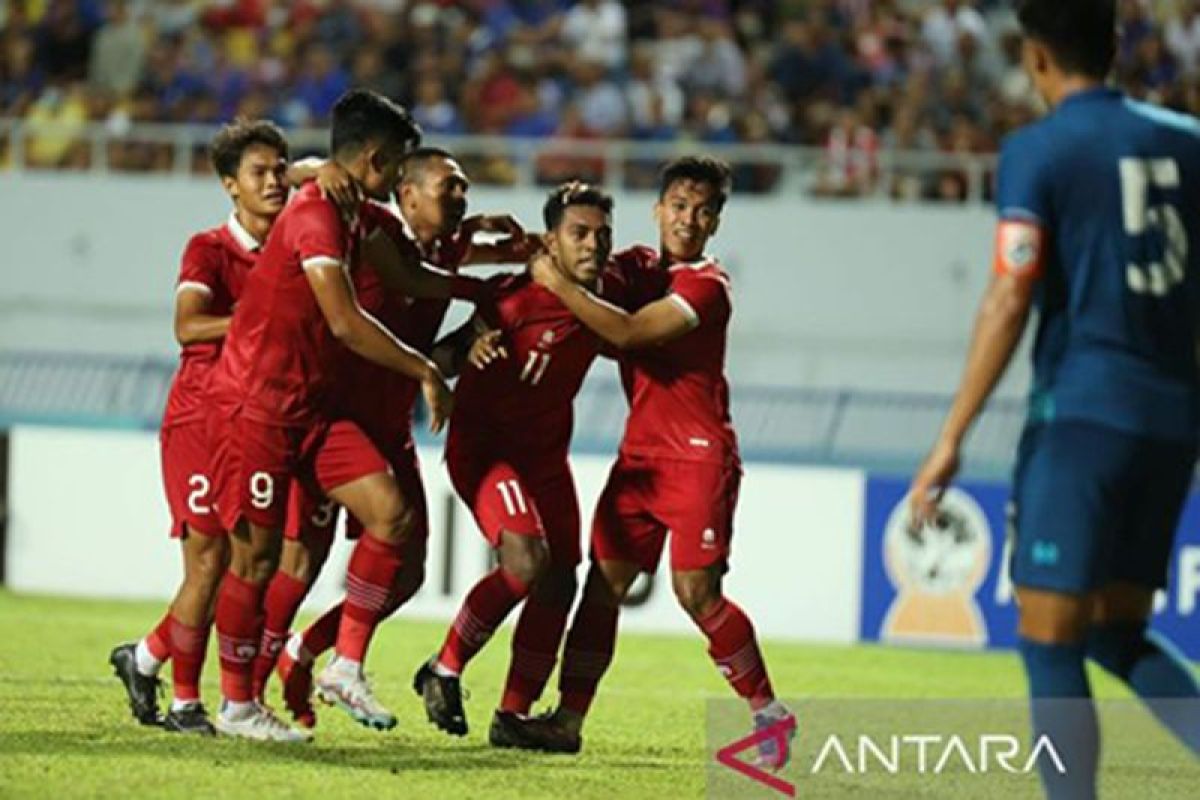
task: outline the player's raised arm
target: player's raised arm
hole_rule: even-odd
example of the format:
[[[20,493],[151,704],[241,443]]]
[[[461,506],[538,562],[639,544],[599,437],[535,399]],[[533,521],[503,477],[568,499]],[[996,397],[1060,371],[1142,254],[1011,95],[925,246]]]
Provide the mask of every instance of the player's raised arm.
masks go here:
[[[362,255],[367,264],[375,270],[386,287],[414,298],[433,299],[459,299],[476,302],[487,295],[484,281],[468,276],[456,275],[424,264],[415,245],[404,235],[400,222],[393,215],[381,209],[373,209],[370,224],[372,229],[362,247]]]
[[[350,350],[368,360],[405,375],[420,383],[431,410],[431,430],[438,432],[449,417],[452,401],[441,372],[433,361],[403,343],[362,310],[355,299],[352,286],[340,263],[331,260],[326,262],[309,261],[305,266],[305,273],[322,312],[335,338]]]
[[[700,318],[686,300],[674,294],[653,302],[631,314],[601,299],[584,286],[566,279],[548,256],[543,254],[535,257],[529,266],[535,280],[551,291],[589,328],[608,343],[621,350],[646,348],[667,343],[688,333],[699,325]]]
[[[919,525],[932,518],[941,495],[959,469],[959,453],[966,434],[1008,366],[1019,342],[1030,312],[1037,282],[1042,271],[1044,234],[1040,225],[1027,220],[1001,220],[997,230],[994,275],[978,310],[961,382],[935,445],[914,479],[910,494],[913,524]]]
[[[478,369],[484,369],[495,360],[507,357],[507,351],[501,343],[502,332],[487,327],[480,317],[476,316],[438,341],[434,346],[431,357],[446,376],[454,376],[460,374],[466,363]]]
[[[467,239],[467,249],[462,261],[462,266],[509,264],[526,264],[543,246],[540,237],[529,234],[515,217],[503,215],[478,215],[464,219],[459,235]],[[481,232],[504,235],[499,241],[483,244],[473,242],[474,235]]]

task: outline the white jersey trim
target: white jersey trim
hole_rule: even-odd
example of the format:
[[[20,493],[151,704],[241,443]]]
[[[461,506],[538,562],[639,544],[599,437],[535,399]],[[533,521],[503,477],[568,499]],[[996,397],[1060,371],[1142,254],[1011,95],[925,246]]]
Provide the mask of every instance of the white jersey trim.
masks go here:
[[[667,294],[667,299],[673,302],[686,316],[692,328],[698,327],[700,323],[700,317],[690,303],[680,295],[675,293]]]
[[[331,256],[312,256],[302,261],[302,269],[307,270],[331,266],[345,268],[344,260]]]
[[[203,282],[186,280],[178,283],[176,289],[177,296],[185,291],[198,291],[210,296],[214,293],[213,288]]]
[[[230,234],[241,247],[248,252],[256,252],[261,249],[262,245],[257,239],[244,228],[238,220],[235,212],[231,212],[227,222],[226,226]]]

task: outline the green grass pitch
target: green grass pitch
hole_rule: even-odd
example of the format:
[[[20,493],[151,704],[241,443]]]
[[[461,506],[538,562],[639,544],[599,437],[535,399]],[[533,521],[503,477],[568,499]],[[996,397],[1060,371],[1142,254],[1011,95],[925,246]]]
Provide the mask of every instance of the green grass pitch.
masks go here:
[[[399,714],[399,728],[387,734],[362,729],[333,709],[322,709],[313,744],[294,746],[184,738],[137,726],[129,716],[121,688],[105,663],[110,647],[144,632],[161,614],[162,604],[87,601],[26,596],[0,591],[0,798],[126,797],[515,798],[671,798],[715,796],[706,776],[705,701],[730,697],[730,691],[708,661],[700,637],[624,635],[585,732],[585,753],[575,758],[492,750],[486,743],[486,728],[501,688],[508,655],[508,632],[500,633],[466,673],[470,735],[454,740],[431,728],[408,684],[415,667],[439,644],[445,625],[394,619],[381,628],[368,663],[380,697]],[[764,647],[776,688],[784,697],[1020,698],[1024,684],[1017,659],[1009,654],[953,653],[872,647],[806,646],[766,642]],[[1156,797],[1147,781],[1155,770],[1139,768],[1143,754],[1118,752],[1106,796]],[[211,646],[203,693],[212,707],[216,696],[215,645]],[[866,782],[840,797],[901,796]],[[1111,682],[1097,675],[1100,695],[1121,696]],[[836,795],[805,792],[801,785],[798,797]],[[1167,781],[1164,798],[1180,783]]]

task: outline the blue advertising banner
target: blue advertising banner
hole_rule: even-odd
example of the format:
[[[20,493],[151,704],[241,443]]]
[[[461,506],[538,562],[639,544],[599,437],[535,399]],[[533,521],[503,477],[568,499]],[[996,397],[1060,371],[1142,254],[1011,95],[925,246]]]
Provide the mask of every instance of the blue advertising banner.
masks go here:
[[[1012,587],[1008,578],[1007,523],[1008,484],[967,482],[952,487],[943,500],[941,518],[916,534],[909,532],[906,499],[908,479],[870,477],[865,492],[863,589],[860,637],[866,641],[973,648],[1015,646],[1016,615]],[[1159,594],[1153,625],[1177,643],[1191,659],[1200,659],[1200,493],[1193,492],[1185,508],[1170,569],[1168,590]]]

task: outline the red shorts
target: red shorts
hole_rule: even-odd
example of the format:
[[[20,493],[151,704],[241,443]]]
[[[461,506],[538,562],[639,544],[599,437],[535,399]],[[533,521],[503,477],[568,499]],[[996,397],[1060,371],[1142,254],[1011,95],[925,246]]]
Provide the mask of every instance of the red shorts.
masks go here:
[[[582,561],[580,538],[581,521],[574,481],[565,458],[549,464],[528,465],[494,452],[487,445],[475,446],[461,440],[452,440],[446,454],[448,472],[456,491],[471,510],[486,540],[494,547],[499,547],[502,532],[545,538],[552,562],[558,565],[573,567]]]
[[[296,485],[291,493],[285,535],[289,539],[327,543],[334,538],[338,516],[343,515],[341,507],[335,502],[311,493]],[[401,441],[386,457],[405,503],[412,505],[416,520],[413,538],[424,542],[428,537],[428,515],[426,498],[416,451],[411,441]],[[346,538],[357,539],[363,532],[361,522],[346,514]]]
[[[217,506],[223,525],[230,531],[243,518],[257,526],[281,530],[285,527],[291,488],[295,482],[305,491],[318,496],[365,476],[388,471],[388,463],[357,425],[345,420],[322,422],[306,427],[286,427],[261,423],[236,414],[219,420],[211,426],[215,430],[212,472],[217,489]]]
[[[171,517],[170,536],[178,538],[190,532],[211,536],[221,536],[225,533],[215,511],[213,487],[209,470],[210,450],[208,444],[208,428],[206,420],[197,421],[166,427],[160,433],[160,453],[165,492]]]
[[[742,469],[737,464],[724,464],[621,455],[614,466],[597,505],[592,530],[592,554],[594,559],[634,563],[648,573],[656,570],[669,532],[672,569],[678,571],[698,570],[725,563],[730,556],[734,517]]]

